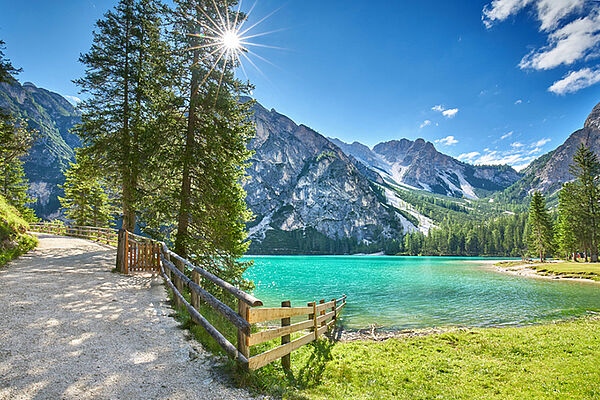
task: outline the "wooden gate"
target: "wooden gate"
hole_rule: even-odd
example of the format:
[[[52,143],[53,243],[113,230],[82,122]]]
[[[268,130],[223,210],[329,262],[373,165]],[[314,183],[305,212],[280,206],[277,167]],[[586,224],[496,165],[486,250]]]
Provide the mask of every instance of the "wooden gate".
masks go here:
[[[124,236],[122,242],[122,247],[121,251],[124,256],[121,261],[123,266],[122,270],[125,274],[150,272],[160,274],[160,257],[161,247],[159,243],[151,240],[128,232],[124,230],[119,233]]]

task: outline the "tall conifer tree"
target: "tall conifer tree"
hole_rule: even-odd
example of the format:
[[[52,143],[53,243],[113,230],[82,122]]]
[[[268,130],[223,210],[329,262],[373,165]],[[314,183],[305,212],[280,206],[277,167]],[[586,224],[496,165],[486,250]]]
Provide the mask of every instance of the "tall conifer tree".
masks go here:
[[[546,208],[545,200],[542,194],[538,191],[535,191],[531,199],[528,222],[528,238],[527,242],[531,253],[535,255],[539,256],[541,262],[544,262],[547,254],[552,249],[553,241],[553,233],[552,224]]]
[[[85,226],[108,227],[111,220],[113,220],[117,212],[117,208],[114,204],[114,193],[111,193],[109,187],[98,173],[94,166],[86,155],[79,150],[76,155],[76,162],[70,164],[70,168],[65,174],[66,179],[62,187],[64,189],[65,197],[59,197],[61,208],[65,210],[66,216],[73,221],[76,225]]]
[[[245,253],[247,246],[245,224],[250,215],[245,203],[245,193],[241,186],[250,153],[246,146],[254,132],[249,113],[250,104],[240,101],[239,96],[249,92],[252,87],[234,78],[232,58],[223,56],[209,44],[214,42],[210,26],[221,23],[223,29],[227,30],[226,21],[240,24],[244,16],[233,11],[236,1],[175,0],[175,8],[172,13],[173,25],[172,35],[175,53],[179,58],[176,64],[181,67],[178,91],[184,117],[177,134],[172,137],[172,145],[162,148],[169,154],[161,159],[171,159],[172,163],[168,170],[172,171],[171,185],[158,202],[163,205],[163,213],[173,213],[175,244],[175,251],[239,286],[245,285],[242,275],[247,265],[236,260]]]
[[[83,112],[82,122],[76,129],[88,147],[84,151],[106,177],[110,177],[113,185],[120,188],[124,227],[132,232],[135,228],[138,203],[143,192],[142,187],[145,167],[163,138],[165,133],[155,129],[157,117],[164,102],[169,85],[166,81],[170,54],[162,36],[161,4],[154,0],[120,0],[113,10],[109,11],[97,23],[92,46],[89,52],[81,56],[80,60],[86,67],[85,77],[75,81],[83,91],[91,94],[90,98],[80,105]]]
[[[600,164],[595,154],[587,147],[582,143],[576,153],[573,159],[573,163],[570,168],[571,173],[576,179],[573,193],[569,196],[574,198],[571,208],[571,213],[577,217],[577,228],[583,245],[586,250],[586,256],[589,251],[590,261],[594,262],[598,262],[598,230],[600,223],[600,190],[599,186]]]

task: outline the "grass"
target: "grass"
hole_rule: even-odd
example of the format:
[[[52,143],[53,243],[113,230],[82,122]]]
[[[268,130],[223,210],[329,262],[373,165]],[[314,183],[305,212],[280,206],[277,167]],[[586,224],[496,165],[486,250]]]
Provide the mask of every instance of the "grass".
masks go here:
[[[562,261],[556,262],[536,263],[534,260],[530,262],[520,261],[502,261],[495,264],[498,266],[509,269],[520,266],[525,265],[532,269],[536,270],[540,275],[551,276],[557,276],[565,278],[582,278],[600,281],[600,263],[592,263],[576,262]]]
[[[600,263],[588,263],[570,262],[562,261],[564,262],[552,263],[545,263],[542,265],[536,265],[532,267],[541,274],[546,275],[559,276],[567,278],[582,278],[591,279],[596,281],[600,281]]]
[[[8,204],[4,198],[0,195],[0,267],[3,266],[13,259],[27,252],[36,246],[38,242],[36,238],[27,234],[28,224],[18,213],[16,209]]]
[[[345,343],[334,343],[325,338],[292,352],[292,373],[285,373],[277,361],[256,371],[244,371],[233,362],[226,363],[226,370],[239,385],[256,392],[286,399],[522,399],[587,399],[600,398],[600,317],[592,315],[578,319],[525,327],[476,329],[419,337],[391,339],[381,342],[366,341]],[[191,327],[193,335],[212,350],[220,353],[219,348],[200,327],[192,325],[185,310],[178,310],[177,315],[184,326]],[[202,314],[208,316],[215,325],[222,323],[222,332],[235,344],[235,331],[206,308]],[[263,351],[278,344],[274,340],[257,351]]]
[[[600,370],[597,363],[600,358],[600,319],[583,318],[573,321],[518,328],[486,329],[402,339],[393,339],[383,342],[359,342],[339,344],[333,348],[332,359],[325,368],[321,383],[306,389],[292,391],[295,397],[301,396],[312,399],[385,399],[554,399],[558,398],[581,399],[600,398]]]

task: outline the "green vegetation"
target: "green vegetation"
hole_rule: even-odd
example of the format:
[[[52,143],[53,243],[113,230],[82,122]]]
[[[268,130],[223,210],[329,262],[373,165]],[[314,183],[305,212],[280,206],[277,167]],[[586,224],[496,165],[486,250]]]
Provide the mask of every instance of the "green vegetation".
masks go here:
[[[4,265],[9,261],[30,250],[37,245],[37,239],[27,234],[28,223],[21,217],[16,209],[7,203],[7,202],[0,194],[0,266]]]
[[[525,327],[477,329],[420,337],[392,339],[381,342],[363,341],[330,345],[326,341],[302,348],[292,354],[292,375],[286,375],[278,364],[269,365],[256,372],[245,373],[234,369],[235,376],[241,384],[248,385],[260,391],[292,399],[425,399],[442,398],[465,399],[590,399],[600,397],[600,372],[597,367],[597,361],[600,356],[600,319],[587,317],[576,320]],[[311,371],[307,373],[307,360],[313,356]]]
[[[368,243],[363,242],[351,237],[334,239],[330,238],[310,226],[309,228],[286,231],[273,229],[266,231],[264,239],[260,242],[252,242],[249,247],[248,254],[275,254],[286,255],[309,254],[316,255],[339,254],[354,254],[358,253],[369,254],[382,251],[386,254],[392,255],[398,253],[401,248],[401,241],[397,241],[392,239],[383,239],[379,241]]]
[[[94,169],[90,159],[81,152],[76,152],[76,162],[71,164],[69,170],[65,172],[66,181],[62,187],[64,189],[65,197],[59,197],[61,204],[61,208],[65,210],[65,215],[77,225],[82,226],[108,227],[113,216],[118,212],[114,202],[115,195],[109,192],[110,187],[105,180],[98,175],[98,171]]]
[[[594,153],[582,143],[574,156],[570,171],[576,181],[564,184],[559,194],[559,199],[558,250],[569,259],[575,259],[575,252],[584,252],[586,261],[598,262],[598,242],[600,238],[600,163]]]
[[[29,183],[24,177],[23,158],[28,152],[33,143],[36,136],[36,132],[28,128],[26,122],[17,116],[11,114],[6,110],[0,109],[0,193],[9,204],[16,208],[21,216],[30,222],[36,218],[33,212],[27,205],[31,200],[27,193]],[[12,66],[9,60],[5,59],[3,54],[4,42],[0,40],[0,83],[11,83],[14,79],[13,75],[20,71]]]
[[[525,252],[524,235],[527,216],[524,212],[516,215],[505,215],[485,222],[471,221],[457,222],[453,220],[444,222],[439,228],[430,230],[428,236],[418,232],[405,235],[399,254],[412,255],[436,255],[459,256],[520,256]]]
[[[203,32],[222,17],[240,26],[246,15],[237,11],[237,2],[221,0],[201,3],[191,0],[176,0],[167,4],[159,0],[121,0],[96,23],[91,49],[80,57],[86,74],[75,82],[90,96],[80,104],[82,122],[75,129],[85,143],[78,162],[85,161],[85,168],[74,165],[68,174],[63,205],[74,219],[96,218],[88,208],[94,207],[99,220],[106,220],[111,211],[106,205],[111,193],[117,193],[116,200],[122,213],[123,227],[133,232],[137,227],[149,236],[173,244],[175,252],[232,284],[247,290],[253,286],[241,277],[250,263],[237,261],[249,248],[245,223],[252,217],[244,202],[246,194],[241,187],[250,154],[247,145],[254,132],[250,117],[251,102],[240,102],[240,97],[250,93],[252,86],[235,78],[233,73],[238,61],[231,52],[219,54],[219,42]],[[82,199],[81,192],[93,186],[95,199]],[[225,295],[212,286],[213,294],[223,299]]]
[[[553,229],[551,221],[547,211],[544,196],[537,190],[531,198],[530,208],[527,225],[528,230],[527,239],[528,249],[531,254],[539,256],[541,262],[544,262],[546,254],[550,252],[553,246]]]
[[[560,262],[558,263],[547,263],[543,265],[535,265],[531,267],[544,275],[558,276],[566,278],[582,278],[600,281],[600,263],[561,262]]]

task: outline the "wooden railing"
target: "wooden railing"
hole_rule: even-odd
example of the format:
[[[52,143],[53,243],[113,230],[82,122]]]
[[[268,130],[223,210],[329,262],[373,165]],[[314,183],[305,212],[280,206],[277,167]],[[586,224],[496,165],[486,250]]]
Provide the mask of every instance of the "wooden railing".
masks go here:
[[[118,231],[102,228],[70,226],[63,226],[59,224],[33,224],[30,230],[87,238],[98,241],[103,240],[117,246],[117,269],[123,273],[148,272],[159,273],[173,292],[175,303],[187,310],[192,320],[206,331],[230,357],[249,369],[255,370],[281,358],[283,368],[287,370],[291,368],[290,356],[291,352],[317,339],[328,332],[336,322],[338,316],[346,303],[346,296],[328,301],[311,302],[305,307],[291,307],[290,301],[283,301],[280,307],[263,307],[263,301],[239,289],[206,270],[198,267],[169,249],[165,243],[139,236],[122,229]],[[198,311],[202,301],[232,324],[237,330],[237,345],[234,345]],[[202,287],[203,279],[210,282],[231,295],[237,300],[237,312]],[[264,352],[250,356],[252,347],[279,338],[282,344]],[[270,321],[271,326],[258,330],[256,324],[263,324]],[[305,332],[299,337],[291,341],[291,333]],[[190,295],[190,302],[185,295],[187,291]],[[273,326],[273,321],[277,321],[277,326]],[[292,318],[297,321],[292,324]]]
[[[117,247],[118,239],[118,229],[87,226],[73,226],[56,223],[47,222],[45,223],[38,223],[30,224],[29,230],[31,231],[45,233],[50,233],[58,235],[71,236],[87,239]]]

